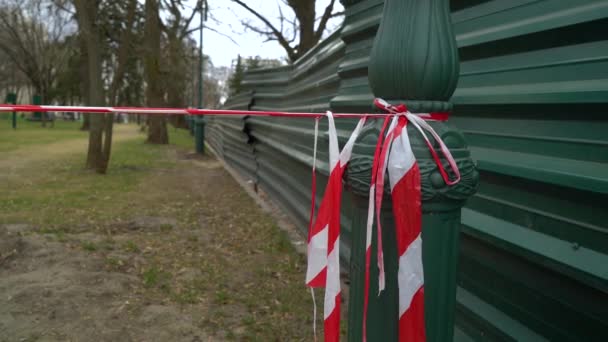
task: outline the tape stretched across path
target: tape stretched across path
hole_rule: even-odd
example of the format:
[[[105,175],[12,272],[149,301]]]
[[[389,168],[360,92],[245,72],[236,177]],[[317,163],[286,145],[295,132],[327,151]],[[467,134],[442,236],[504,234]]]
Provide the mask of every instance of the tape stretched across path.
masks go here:
[[[192,115],[196,116],[213,115],[238,115],[263,116],[286,117],[303,117],[318,118],[325,117],[325,113],[290,112],[278,111],[259,111],[237,110],[213,109],[179,108],[132,107],[105,107],[83,106],[64,106],[42,105],[24,105],[0,104],[0,112],[66,112],[97,113],[102,114],[106,113],[129,114],[164,115]],[[393,113],[387,112],[385,113],[332,113],[335,118],[387,117],[393,116]],[[424,119],[429,119],[443,121],[447,120],[448,113],[422,113],[417,115]]]
[[[301,117],[320,118],[325,116],[325,113],[290,112],[274,111],[258,111],[236,110],[214,109],[178,108],[129,107],[102,107],[80,106],[62,106],[40,105],[22,105],[0,104],[0,112],[11,112],[15,111],[22,112],[69,112],[92,113],[102,114],[106,113],[127,114],[166,115],[191,115],[195,116],[216,115],[225,115],[229,116],[234,115],[240,116],[244,115],[253,116],[290,117]],[[388,113],[372,113],[368,114],[354,113],[335,113],[333,117],[348,118],[375,117],[385,117],[393,115]]]

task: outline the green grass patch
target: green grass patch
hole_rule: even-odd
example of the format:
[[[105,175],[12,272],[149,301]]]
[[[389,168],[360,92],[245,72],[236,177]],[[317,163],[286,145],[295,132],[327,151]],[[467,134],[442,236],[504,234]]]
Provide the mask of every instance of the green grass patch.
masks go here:
[[[97,251],[98,247],[94,242],[88,241],[84,241],[81,243],[81,247],[85,250],[91,252]]]
[[[83,224],[96,225],[98,221],[112,219],[118,220],[130,216],[133,206],[129,201],[129,193],[135,191],[142,181],[156,169],[165,169],[175,167],[178,163],[165,157],[170,147],[145,144],[143,134],[134,139],[114,144],[107,175],[100,175],[84,170],[86,152],[73,154],[52,160],[34,160],[18,171],[18,175],[10,180],[0,199],[0,220],[9,223],[29,222],[52,229],[78,226]]]
[[[109,251],[113,251],[115,248],[115,241],[111,238],[109,237],[100,242],[99,247],[104,250]]]
[[[123,246],[123,249],[128,252],[135,253],[139,252],[140,250],[136,243],[134,241],[130,240],[128,241],[126,241]]]
[[[172,299],[181,304],[194,304],[198,302],[201,295],[201,292],[194,288],[187,288],[172,294]]]
[[[227,304],[230,300],[231,297],[230,296],[229,292],[224,289],[220,289],[215,292],[215,299],[218,304]]]
[[[169,141],[171,145],[178,146],[190,150],[194,150],[194,137],[191,135],[189,130],[185,129],[176,128],[169,126],[168,127]]]
[[[88,137],[88,132],[80,131],[81,123],[72,121],[56,121],[53,128],[48,122],[46,127],[42,127],[40,122],[32,122],[19,119],[16,130],[12,129],[10,120],[4,121],[0,119],[0,152],[7,152],[33,145],[42,145],[66,140],[84,138]]]
[[[161,224],[159,228],[160,228],[161,232],[167,232],[172,230],[173,229],[173,225],[169,224]]]
[[[123,261],[118,258],[114,257],[107,257],[105,260],[105,262],[108,267],[109,268],[113,270],[117,270],[124,265]]]
[[[142,277],[144,286],[150,288],[154,287],[158,287],[164,290],[168,290],[170,287],[169,282],[171,278],[171,274],[167,272],[163,271],[163,270],[156,266],[151,266],[142,273]]]

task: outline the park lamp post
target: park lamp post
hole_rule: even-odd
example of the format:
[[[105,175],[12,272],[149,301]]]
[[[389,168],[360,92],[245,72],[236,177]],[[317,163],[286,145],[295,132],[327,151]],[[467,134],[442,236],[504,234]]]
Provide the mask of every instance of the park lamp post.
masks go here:
[[[16,104],[17,102],[17,94],[15,93],[8,93],[5,100],[5,103],[10,104]],[[13,131],[17,129],[17,112],[12,112],[11,119]]]
[[[198,108],[203,110],[204,102],[203,94],[204,68],[203,39],[203,34],[204,22],[207,21],[208,11],[208,5],[207,0],[203,0],[200,5],[200,22],[199,35],[200,47],[199,51],[198,82]],[[203,116],[194,116],[193,121],[194,125],[195,145],[196,154],[205,154],[204,132],[205,128],[205,120]]]

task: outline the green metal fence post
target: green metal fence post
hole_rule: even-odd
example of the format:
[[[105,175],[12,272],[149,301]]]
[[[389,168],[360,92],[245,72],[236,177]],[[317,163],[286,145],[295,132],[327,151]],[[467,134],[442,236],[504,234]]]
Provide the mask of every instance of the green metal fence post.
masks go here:
[[[204,140],[205,136],[205,125],[204,118],[199,116],[194,116],[196,117],[193,117],[194,128],[195,142],[195,149],[196,153],[200,154],[204,154],[205,152]]]
[[[6,103],[15,104],[16,104],[17,100],[17,94],[13,93],[8,93],[6,97]],[[15,129],[17,128],[17,112],[12,112],[12,128]]]
[[[200,41],[199,60],[199,71],[198,107],[202,109],[204,105],[203,91],[204,87],[203,81],[204,77],[204,65],[203,42],[203,33],[204,23],[207,19],[207,2],[206,0],[201,3],[200,12],[200,20],[199,37]],[[204,142],[205,134],[204,135],[206,119],[202,116],[196,116],[194,119],[194,132],[196,153],[201,154],[205,154],[205,144]]]
[[[448,0],[385,0],[383,17],[375,39],[369,62],[369,82],[375,96],[396,104],[405,103],[411,112],[446,112],[452,110],[450,99],[456,87],[459,74],[459,59],[450,19]],[[476,192],[479,177],[462,134],[446,123],[432,122],[431,124],[451,150],[462,174],[462,182],[450,187],[445,184],[424,142],[416,130],[408,126],[408,134],[421,171],[423,211],[422,227],[425,298],[425,320],[427,341],[444,342],[453,340],[457,272],[459,249],[460,211],[465,201]],[[371,167],[375,142],[379,131],[377,123],[367,127],[355,149],[348,173],[353,196],[360,207],[360,216],[353,219],[353,246],[351,258],[351,286],[349,334],[349,341],[361,341],[362,307],[365,243],[365,219]],[[368,341],[397,341],[398,304],[396,247],[390,202],[386,199],[383,212],[386,283],[386,291],[377,297],[377,269],[372,261],[370,297],[367,326]],[[375,240],[372,249],[375,254]]]
[[[42,103],[42,97],[39,95],[33,95],[32,100],[34,105],[41,105]],[[43,115],[45,115],[44,113],[40,112],[34,112],[33,117],[34,120],[39,120],[43,121]]]

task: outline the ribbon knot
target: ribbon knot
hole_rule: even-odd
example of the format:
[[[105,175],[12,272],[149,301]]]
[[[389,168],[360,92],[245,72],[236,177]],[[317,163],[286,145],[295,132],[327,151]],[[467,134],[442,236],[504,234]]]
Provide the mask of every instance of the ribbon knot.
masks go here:
[[[446,185],[451,186],[457,184],[460,180],[460,173],[457,165],[447,146],[433,128],[425,121],[447,121],[449,114],[445,112],[417,113],[411,113],[405,104],[393,105],[382,99],[378,98],[373,101],[377,108],[396,115],[404,115],[414,126],[421,134],[427,146]],[[448,163],[455,178],[451,179],[443,165],[440,158],[428,137],[425,131],[430,133],[439,146],[442,154]]]

